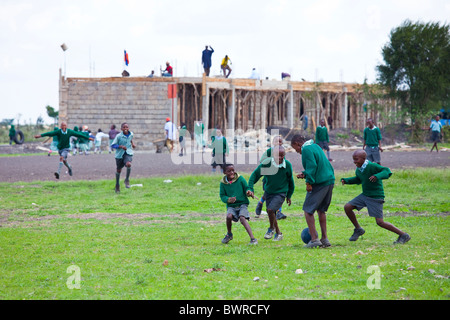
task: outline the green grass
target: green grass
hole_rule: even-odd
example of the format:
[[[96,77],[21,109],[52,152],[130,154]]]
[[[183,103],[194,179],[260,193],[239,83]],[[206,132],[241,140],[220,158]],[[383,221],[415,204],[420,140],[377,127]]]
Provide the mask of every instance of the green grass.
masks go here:
[[[357,216],[366,231],[364,237],[356,242],[348,242],[354,228],[343,212],[343,204],[361,192],[360,186],[336,184],[328,217],[328,232],[332,247],[325,249],[305,249],[300,239],[300,231],[307,226],[301,208],[305,194],[304,180],[297,180],[292,206],[282,208],[288,218],[279,222],[284,238],[280,243],[262,239],[268,225],[267,216],[249,221],[259,245],[248,246],[249,238],[241,224],[233,224],[234,239],[227,245],[220,244],[225,232],[225,206],[218,197],[218,175],[172,177],[173,183],[164,183],[165,178],[132,179],[133,184],[141,183],[143,187],[124,188],[119,195],[114,194],[112,181],[7,183],[0,183],[0,299],[90,299],[195,299],[207,300],[268,299],[407,299],[448,300],[450,296],[448,255],[449,247],[448,199],[450,175],[447,169],[394,170],[394,175],[384,182],[386,196],[385,219],[411,235],[412,240],[404,245],[393,245],[396,235],[378,227],[363,209]],[[78,266],[81,275],[80,289],[70,289],[66,283],[73,273],[66,273],[69,266]],[[372,275],[367,269],[376,265],[380,271],[380,289],[369,289],[367,283]],[[337,181],[354,172],[336,172]],[[250,211],[254,210],[257,200],[251,200]],[[261,196],[260,183],[257,184],[257,195]],[[296,274],[296,269],[303,269],[303,274]],[[209,273],[204,271],[212,268],[216,270]]]

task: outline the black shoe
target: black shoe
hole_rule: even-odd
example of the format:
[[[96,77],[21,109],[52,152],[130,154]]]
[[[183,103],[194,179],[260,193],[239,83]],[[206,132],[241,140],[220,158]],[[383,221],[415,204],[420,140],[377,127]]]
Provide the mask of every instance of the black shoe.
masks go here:
[[[59,173],[57,172],[54,173],[56,179],[59,179]]]
[[[395,240],[394,244],[404,244],[410,240],[411,238],[407,233],[403,233],[405,234],[400,235],[396,241]]]
[[[363,235],[365,232],[366,231],[362,228],[360,228],[356,229],[355,227],[353,235],[349,238],[349,241],[357,241],[359,237]]]

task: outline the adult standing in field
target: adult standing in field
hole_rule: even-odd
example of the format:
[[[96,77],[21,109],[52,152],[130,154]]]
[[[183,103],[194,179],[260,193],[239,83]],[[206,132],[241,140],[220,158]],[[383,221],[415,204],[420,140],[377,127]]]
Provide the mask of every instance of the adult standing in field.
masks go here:
[[[228,78],[232,70],[229,64],[231,64],[231,59],[230,59],[227,54],[223,59],[221,63],[221,70],[222,70],[225,77],[226,78]],[[228,69],[228,74],[227,72]]]
[[[70,150],[70,137],[74,136],[80,138],[87,138],[83,133],[71,130],[72,129],[67,129],[67,123],[62,121],[61,125],[61,129],[53,130],[53,131],[33,136],[36,138],[47,137],[45,136],[52,137],[57,137],[58,141],[58,145],[57,146],[60,157],[60,161],[59,166],[57,170],[54,174],[57,180],[60,176],[61,167],[62,169],[63,164],[68,168],[68,172],[71,177],[73,173],[71,165],[67,162],[67,157]],[[92,138],[88,138],[89,140],[93,140]]]
[[[323,247],[331,246],[327,236],[326,213],[331,202],[333,189],[335,180],[334,170],[321,148],[311,140],[306,141],[306,138],[297,134],[291,139],[291,145],[297,153],[301,154],[304,171],[296,176],[305,180],[307,193],[302,207],[311,236],[311,240],[305,246],[306,248]],[[317,210],[322,236],[319,241],[315,225],[314,212]]]
[[[208,50],[208,46],[207,44],[205,47],[205,50],[202,51],[202,63],[206,76],[209,76],[210,74],[210,69],[212,65],[212,54],[214,53],[214,49],[210,46],[209,47],[211,50]]]
[[[433,119],[428,130],[430,130],[432,135],[431,138],[433,142],[433,145],[430,151],[431,153],[435,147],[436,149],[436,151],[439,152],[438,149],[437,143],[440,142],[441,137],[442,125],[440,121],[440,117],[441,116],[437,115],[434,120]]]
[[[375,126],[372,118],[368,118],[367,122],[367,126],[364,130],[363,136],[364,134],[363,150],[366,152],[368,160],[379,164],[381,163],[381,159],[380,152],[383,152],[381,145],[382,136],[379,127]]]

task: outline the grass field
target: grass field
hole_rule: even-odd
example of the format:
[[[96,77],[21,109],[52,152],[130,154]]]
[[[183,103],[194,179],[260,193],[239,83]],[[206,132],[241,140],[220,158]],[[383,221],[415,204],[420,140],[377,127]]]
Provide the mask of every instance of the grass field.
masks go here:
[[[225,219],[225,206],[218,197],[220,175],[180,176],[165,184],[165,178],[138,179],[131,182],[144,186],[125,189],[118,196],[113,192],[113,181],[65,182],[0,183],[0,271],[0,299],[66,300],[71,299],[102,300],[109,299],[226,300],[333,299],[374,300],[383,299],[448,300],[450,296],[448,252],[449,248],[449,204],[450,174],[448,170],[419,169],[415,170],[396,170],[391,178],[384,182],[386,196],[385,219],[411,235],[411,241],[404,245],[393,245],[398,236],[377,226],[364,209],[357,216],[367,233],[357,242],[347,241],[354,229],[343,210],[344,204],[361,192],[360,186],[336,184],[328,217],[328,233],[332,247],[324,249],[304,249],[299,234],[306,224],[301,208],[305,194],[304,180],[297,180],[292,206],[282,208],[288,219],[278,222],[285,238],[279,243],[262,237],[268,228],[267,215],[249,222],[260,244],[248,246],[249,238],[241,224],[233,224],[234,240],[224,246],[221,241],[226,232]],[[352,176],[354,172],[336,172],[336,178]],[[262,196],[260,181],[255,189],[257,196]],[[256,200],[251,199],[249,209],[254,212]]]

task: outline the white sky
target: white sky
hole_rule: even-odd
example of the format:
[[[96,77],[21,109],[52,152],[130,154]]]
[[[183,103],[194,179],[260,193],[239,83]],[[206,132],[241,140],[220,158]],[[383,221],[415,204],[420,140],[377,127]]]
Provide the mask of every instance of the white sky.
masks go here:
[[[59,68],[69,77],[99,77],[120,76],[124,68],[123,49],[128,51],[130,63],[127,69],[132,76],[147,76],[153,69],[157,75],[167,60],[171,62],[175,76],[202,76],[201,53],[207,43],[214,47],[212,75],[219,74],[219,63],[226,54],[231,58],[233,71],[231,77],[248,78],[254,66],[263,77],[281,80],[281,72],[290,72],[293,80],[322,81],[327,82],[342,81],[363,83],[365,76],[370,83],[376,80],[375,66],[382,62],[381,48],[389,39],[389,32],[407,19],[414,21],[450,23],[450,1],[446,0],[308,0],[141,0],[0,0],[0,118],[20,118],[20,123],[34,123],[40,114],[48,124],[52,122],[46,113],[46,104],[59,110]],[[69,47],[65,53],[61,48],[63,42]]]

